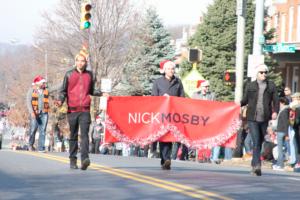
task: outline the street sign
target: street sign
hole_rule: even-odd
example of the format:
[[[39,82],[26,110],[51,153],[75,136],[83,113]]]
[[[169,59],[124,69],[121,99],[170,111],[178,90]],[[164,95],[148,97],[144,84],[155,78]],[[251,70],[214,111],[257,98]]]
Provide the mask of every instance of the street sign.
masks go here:
[[[104,79],[101,79],[101,92],[110,93],[112,89],[112,83],[111,79],[106,78],[102,78]]]
[[[192,97],[193,93],[197,91],[198,90],[197,85],[199,80],[205,80],[203,76],[200,74],[196,68],[193,68],[188,74],[181,79],[183,84],[184,90],[187,95],[187,96]]]
[[[277,45],[264,45],[263,47],[263,51],[266,52],[271,52],[275,54],[276,53],[295,53],[296,49],[296,46],[292,44],[278,43],[275,44]]]

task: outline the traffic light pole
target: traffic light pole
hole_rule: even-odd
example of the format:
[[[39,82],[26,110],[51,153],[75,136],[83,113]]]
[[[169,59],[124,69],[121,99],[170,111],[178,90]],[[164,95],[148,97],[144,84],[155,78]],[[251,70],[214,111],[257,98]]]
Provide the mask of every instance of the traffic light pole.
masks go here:
[[[237,16],[237,29],[236,50],[236,74],[235,95],[235,102],[238,103],[241,101],[243,92],[244,69],[244,54],[245,34],[245,28],[246,8],[246,0],[237,0],[237,8],[236,12]]]
[[[263,32],[264,14],[264,0],[256,0],[255,19],[254,35],[253,48],[253,55],[262,55],[262,46],[260,42],[260,40],[263,36]]]
[[[248,70],[247,68],[248,75],[251,79],[253,82],[256,78],[255,68],[260,64],[264,64],[264,56],[262,53],[262,43],[263,45],[265,39],[264,38],[263,31],[264,27],[264,4],[265,0],[256,0],[255,2],[256,6],[255,11],[255,18],[254,31],[253,50],[253,54],[249,55],[248,62]]]

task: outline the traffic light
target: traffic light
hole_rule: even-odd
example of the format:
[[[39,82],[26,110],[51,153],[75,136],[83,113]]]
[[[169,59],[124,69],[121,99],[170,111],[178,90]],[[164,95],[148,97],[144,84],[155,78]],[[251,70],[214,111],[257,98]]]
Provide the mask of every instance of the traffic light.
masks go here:
[[[197,62],[198,62],[202,60],[202,50],[194,49],[189,49],[188,56],[188,61],[190,62],[194,62],[192,63]]]
[[[90,28],[91,24],[90,18],[91,20],[91,14],[90,12],[92,8],[92,6],[90,2],[83,2],[81,5],[81,12],[80,29],[82,30]]]
[[[224,81],[226,85],[230,85],[235,84],[236,79],[236,75],[235,70],[226,70],[224,73]]]

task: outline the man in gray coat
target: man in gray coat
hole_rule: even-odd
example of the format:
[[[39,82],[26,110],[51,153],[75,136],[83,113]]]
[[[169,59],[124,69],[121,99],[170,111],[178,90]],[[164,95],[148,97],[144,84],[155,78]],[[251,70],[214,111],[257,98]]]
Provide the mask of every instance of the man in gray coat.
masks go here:
[[[216,100],[215,93],[214,93],[209,90],[209,86],[210,84],[208,80],[206,80],[200,84],[200,86],[201,90],[194,92],[192,96],[192,99],[211,100],[212,101]],[[219,157],[221,148],[220,146],[216,146],[211,149],[211,153],[210,160],[211,162],[216,164],[220,164],[220,162]]]

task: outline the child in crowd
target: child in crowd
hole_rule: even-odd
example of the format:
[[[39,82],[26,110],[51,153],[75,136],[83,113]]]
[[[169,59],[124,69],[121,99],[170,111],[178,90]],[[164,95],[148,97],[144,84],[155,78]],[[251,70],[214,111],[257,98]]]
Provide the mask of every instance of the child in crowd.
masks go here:
[[[289,110],[288,101],[285,97],[281,97],[279,101],[280,101],[280,110],[278,114],[278,116],[275,122],[275,124],[273,124],[273,130],[274,128],[277,136],[277,148],[278,156],[277,161],[275,165],[273,165],[273,169],[276,170],[283,171],[284,169],[284,151],[283,146],[285,138],[288,134],[289,124]]]

